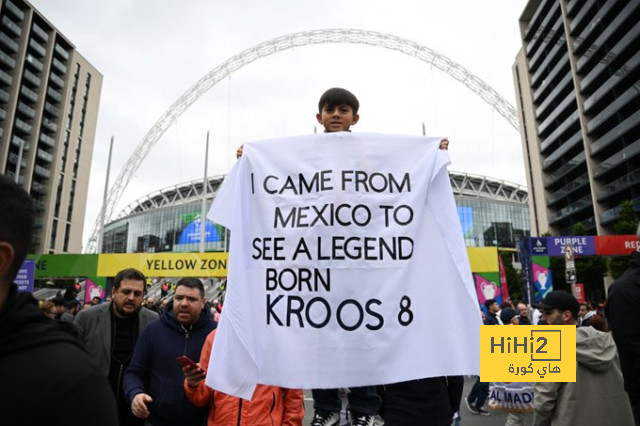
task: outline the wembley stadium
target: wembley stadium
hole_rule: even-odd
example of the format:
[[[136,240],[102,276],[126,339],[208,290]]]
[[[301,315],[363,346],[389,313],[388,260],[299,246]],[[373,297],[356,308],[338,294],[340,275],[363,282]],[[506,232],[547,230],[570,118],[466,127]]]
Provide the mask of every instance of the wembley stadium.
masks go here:
[[[169,187],[146,196],[132,203],[123,210],[116,219],[106,225],[102,242],[102,253],[128,253],[197,252],[200,247],[200,220],[202,208],[203,180],[197,180]],[[488,177],[456,172],[449,172],[465,243],[469,247],[486,247],[515,248],[516,242],[530,236],[528,193],[523,186]],[[207,220],[205,226],[205,251],[227,251],[228,232],[222,226]],[[210,177],[206,190],[206,206],[208,210],[225,176]]]

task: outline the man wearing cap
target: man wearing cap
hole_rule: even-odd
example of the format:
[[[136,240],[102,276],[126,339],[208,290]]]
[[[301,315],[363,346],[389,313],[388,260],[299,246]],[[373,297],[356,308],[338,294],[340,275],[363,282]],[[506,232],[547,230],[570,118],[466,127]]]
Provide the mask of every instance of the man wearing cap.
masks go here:
[[[537,382],[534,389],[534,403],[535,407],[534,426],[548,425],[608,424],[615,425],[633,425],[633,418],[630,405],[623,388],[623,382],[615,344],[610,334],[598,331],[592,327],[576,327],[576,357],[577,363],[576,382]],[[542,320],[549,325],[577,325],[579,305],[576,299],[566,291],[552,291],[538,304],[533,306],[542,310]]]
[[[609,321],[615,342],[619,353],[625,388],[631,403],[636,423],[640,426],[640,321],[638,315],[640,308],[640,243],[638,249],[631,254],[630,266],[612,285],[609,290],[609,297],[606,304],[606,316]],[[637,237],[640,242],[640,224],[637,230]]]

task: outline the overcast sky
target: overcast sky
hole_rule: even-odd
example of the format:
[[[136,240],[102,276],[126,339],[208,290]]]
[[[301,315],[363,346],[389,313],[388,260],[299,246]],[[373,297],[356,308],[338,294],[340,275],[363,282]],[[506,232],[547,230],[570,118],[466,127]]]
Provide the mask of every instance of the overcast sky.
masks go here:
[[[312,29],[349,28],[377,31],[412,40],[445,55],[485,81],[515,107],[515,96],[511,68],[520,45],[518,19],[524,8],[526,0],[324,0],[238,0],[225,2],[209,0],[30,0],[33,5],[57,27],[104,76],[91,175],[84,238],[86,242],[102,201],[110,136],[115,137],[111,184],[152,125],[188,88],[216,66],[245,49],[275,37]],[[360,121],[353,131],[402,134],[421,134],[423,121],[428,135],[450,137],[451,169],[526,184],[519,133],[468,88],[434,67],[400,53],[372,46],[327,44],[287,50],[249,64],[209,90],[169,128],[141,165],[122,198],[116,212],[148,194],[179,183],[203,178],[206,131],[211,131],[209,176],[226,173],[235,160],[234,151],[241,142],[313,133],[318,98],[327,87],[344,87],[354,92],[361,102]]]

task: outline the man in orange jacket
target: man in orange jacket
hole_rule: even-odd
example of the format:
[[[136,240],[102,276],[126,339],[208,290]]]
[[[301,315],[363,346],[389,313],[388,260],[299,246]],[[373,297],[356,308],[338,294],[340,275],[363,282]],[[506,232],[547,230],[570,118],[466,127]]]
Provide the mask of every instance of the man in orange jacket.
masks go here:
[[[280,387],[263,385],[257,385],[251,401],[245,400],[216,391],[206,386],[203,380],[205,378],[214,339],[217,331],[213,330],[208,336],[201,351],[200,368],[182,367],[185,374],[184,387],[185,393],[191,402],[196,406],[203,407],[209,406],[208,426],[234,426],[239,425],[262,426],[301,426],[304,416],[304,403],[302,390],[296,389],[285,389]]]

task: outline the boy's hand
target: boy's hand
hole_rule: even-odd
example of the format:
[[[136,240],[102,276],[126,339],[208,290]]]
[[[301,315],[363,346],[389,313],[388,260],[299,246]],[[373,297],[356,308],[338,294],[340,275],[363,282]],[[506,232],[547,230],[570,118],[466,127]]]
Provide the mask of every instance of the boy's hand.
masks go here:
[[[242,145],[237,149],[236,154],[237,159],[239,159],[243,154],[243,145]]]
[[[450,141],[446,138],[445,138],[440,141],[439,149],[444,150],[448,150],[449,142]]]

